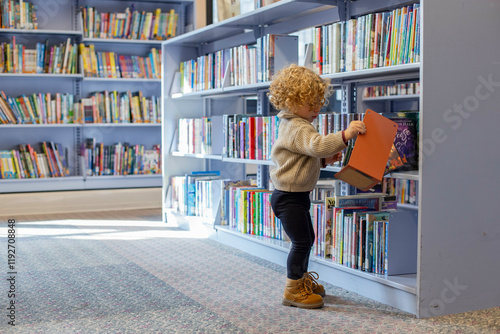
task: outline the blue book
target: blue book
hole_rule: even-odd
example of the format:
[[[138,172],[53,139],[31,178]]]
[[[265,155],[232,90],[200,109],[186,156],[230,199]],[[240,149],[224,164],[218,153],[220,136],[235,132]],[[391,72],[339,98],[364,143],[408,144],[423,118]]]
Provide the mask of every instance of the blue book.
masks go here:
[[[196,199],[196,180],[202,180],[217,179],[221,176],[219,171],[197,171],[190,174],[191,175],[186,175],[186,181],[185,202],[187,206],[186,214],[189,216],[195,215]]]

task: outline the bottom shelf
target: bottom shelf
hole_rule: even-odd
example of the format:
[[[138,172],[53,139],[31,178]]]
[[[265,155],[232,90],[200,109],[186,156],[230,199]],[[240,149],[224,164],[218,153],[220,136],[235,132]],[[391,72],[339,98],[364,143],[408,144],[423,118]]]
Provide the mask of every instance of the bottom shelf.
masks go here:
[[[84,189],[84,178],[81,176],[68,176],[70,177],[38,178],[16,179],[4,179],[0,180],[0,193],[14,193],[29,192],[52,191],[61,191],[79,189]]]
[[[161,186],[161,182],[162,174],[142,174],[140,175],[128,175],[106,176],[87,176],[85,179],[85,189],[102,189],[125,188],[133,188],[156,187]]]
[[[416,315],[416,307],[417,303],[416,294],[416,274],[407,275],[387,276],[374,274],[349,268],[339,264],[317,257],[311,257],[310,261],[309,270],[318,272],[321,280],[369,298]],[[227,226],[215,225],[216,232],[215,236],[216,240],[222,243],[270,261],[280,265],[285,265],[290,243],[263,237],[244,234],[230,229]]]
[[[0,193],[13,193],[36,192],[55,191],[78,190],[118,189],[119,188],[140,188],[161,187],[162,174],[144,174],[142,175],[110,176],[89,176],[85,177],[81,176],[56,177],[38,178],[14,179],[0,179]]]

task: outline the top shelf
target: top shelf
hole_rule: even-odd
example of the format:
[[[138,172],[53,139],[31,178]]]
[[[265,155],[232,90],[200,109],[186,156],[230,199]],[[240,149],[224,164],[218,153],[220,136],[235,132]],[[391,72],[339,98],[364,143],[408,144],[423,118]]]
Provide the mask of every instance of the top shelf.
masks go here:
[[[339,3],[343,4],[343,1],[333,0],[329,0],[313,2],[303,2],[295,0],[282,0],[275,3],[252,11],[196,30],[173,38],[164,42],[164,45],[187,46],[191,45],[196,46],[199,44],[207,44],[215,41],[219,41],[237,35],[241,35],[246,33],[248,29],[255,29],[261,27],[268,26],[289,21],[305,14],[335,9]],[[299,22],[295,22],[295,31],[302,29]]]

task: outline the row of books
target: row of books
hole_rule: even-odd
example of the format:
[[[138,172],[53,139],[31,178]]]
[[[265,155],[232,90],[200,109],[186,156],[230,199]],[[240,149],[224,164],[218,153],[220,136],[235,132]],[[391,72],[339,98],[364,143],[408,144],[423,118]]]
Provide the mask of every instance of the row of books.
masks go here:
[[[318,245],[316,255],[351,268],[379,274],[388,274],[388,268],[386,261],[386,250],[385,246],[387,243],[386,226],[389,222],[388,212],[368,212],[361,208],[356,209],[342,208],[330,209],[323,204],[315,204],[312,209],[313,213],[312,217],[314,222],[320,222],[325,221],[325,229],[321,228],[318,224],[318,239],[323,242]],[[320,233],[325,233],[324,237]]]
[[[215,218],[219,203],[220,197],[220,184],[215,184],[215,182],[221,182],[219,171],[210,171],[208,172],[199,171],[181,176],[174,176],[170,178],[172,189],[172,208],[176,211],[184,215],[211,218]]]
[[[265,160],[270,159],[270,154],[271,148],[277,136],[278,120],[277,116],[226,115],[220,117],[216,116],[190,119],[178,119],[178,135],[177,150],[182,153],[197,154],[222,154],[223,157],[234,158]],[[223,141],[219,140],[219,129],[221,129],[224,137]],[[216,136],[212,135],[214,132]]]
[[[340,189],[340,181],[336,179],[332,178],[320,178],[317,182],[315,188],[311,191],[310,195],[311,201],[324,201],[327,197],[331,197],[335,196],[337,188]]]
[[[319,134],[324,135],[331,133],[335,133],[343,130],[347,128],[352,121],[363,121],[364,113],[347,113],[329,112],[319,114],[317,118],[312,123],[314,127],[315,127]]]
[[[178,120],[178,143],[177,150],[182,153],[199,154],[212,154],[212,117],[203,117],[201,118],[190,118],[192,119],[183,118]],[[217,137],[219,134],[215,133]]]
[[[411,264],[400,265],[394,259],[398,257],[400,253],[407,252],[416,254],[416,249],[401,249],[402,246],[411,248],[412,241],[417,236],[407,232],[415,229],[415,226],[406,226],[401,222],[391,222],[390,217],[397,212],[389,208],[394,206],[394,197],[387,197],[382,193],[336,196],[327,198],[322,202],[312,203],[310,211],[316,238],[312,254],[350,268],[378,274],[391,275],[415,273],[416,267]],[[409,244],[404,244],[406,239]]]
[[[414,4],[386,12],[372,13],[344,22],[338,22],[312,29],[313,37],[312,58],[316,71],[320,74],[325,74],[351,71],[420,62],[420,4]]]
[[[286,240],[287,238],[280,221],[274,214],[270,204],[272,191],[258,187],[254,185],[248,185],[243,182],[236,182],[226,181],[222,187],[223,193],[221,200],[221,216],[225,219],[220,221],[223,225],[227,224],[230,228],[246,234],[261,236],[281,240]]]
[[[0,124],[56,124],[87,123],[161,123],[161,111],[160,98],[155,96],[145,97],[142,92],[126,92],[108,91],[92,93],[89,98],[83,98],[76,102],[73,94],[53,93],[36,93],[29,95],[24,94],[17,97],[11,97],[0,91]]]
[[[80,156],[84,159],[85,173],[88,176],[116,175],[161,174],[161,156],[160,145],[153,145],[152,149],[145,149],[144,145],[132,145],[128,143],[119,143],[112,145],[105,145],[102,143],[97,143],[95,138],[87,138],[80,148]]]
[[[172,192],[172,208],[183,215],[214,218],[215,208],[220,205],[221,224],[244,233],[283,240],[285,235],[280,222],[274,215],[270,205],[270,197],[273,191],[257,188],[250,180],[238,181],[232,181],[228,179],[221,179],[219,171],[210,171],[204,172],[200,171],[180,176],[173,176],[170,180]]]
[[[38,152],[29,144],[19,144],[19,150],[0,150],[0,177],[3,179],[17,179],[34,178],[57,177],[63,177],[69,175],[69,171],[66,156],[66,152],[62,145],[52,142],[40,142]]]
[[[25,45],[16,42],[16,36],[13,36],[11,42],[0,43],[0,73],[40,73],[63,74],[76,74],[78,71],[77,63],[78,57],[78,50],[77,45],[71,42],[71,38],[68,38],[66,42],[51,46],[50,47],[47,39],[44,43],[36,43],[36,49],[27,49]]]
[[[217,116],[194,119],[178,119],[178,133],[177,150],[182,153],[203,154],[211,154],[218,153],[218,148],[214,150],[213,145],[213,127],[220,128],[218,122],[222,121],[222,128],[224,140],[222,144],[222,157],[261,160],[269,160],[272,146],[277,138],[278,132],[279,120],[277,116],[234,115],[224,114],[221,119]],[[364,114],[356,113],[321,113],[313,124],[319,133],[323,135],[334,132],[338,132],[345,129],[352,120],[362,120]]]
[[[221,118],[216,116],[194,119],[179,119],[177,126],[178,131],[177,144],[177,150],[182,153],[201,154],[218,154],[222,152],[222,157],[259,160],[269,160],[272,146],[278,135],[279,120],[277,116],[232,115],[226,114]],[[418,170],[418,112],[408,111],[387,114],[383,114],[398,124],[398,129],[391,154],[388,160],[385,174],[398,170]],[[363,120],[364,114],[358,113],[321,113],[313,123],[318,132],[322,135],[339,132],[348,127],[349,123],[355,120]],[[342,162],[336,165],[341,167],[348,164],[355,142],[351,140],[343,154]],[[223,143],[214,144],[212,133],[219,133],[212,128],[219,128],[222,120]]]
[[[278,132],[279,120],[277,116],[260,116],[238,115],[227,115],[223,115],[224,143],[224,147],[223,156],[230,158],[252,159],[263,160],[270,160],[272,146],[277,138]]]
[[[274,74],[275,54],[275,43],[278,38],[283,39],[289,38],[296,39],[296,37],[284,35],[270,34],[257,39],[257,44],[251,45],[242,45],[231,48],[221,50],[189,60],[180,63],[180,81],[179,85],[182,93],[188,93],[210,89],[221,88],[225,84],[233,86],[246,85],[269,81]],[[298,52],[295,46],[295,52]],[[228,80],[227,84],[224,80]]]
[[[86,47],[82,42],[79,46],[80,53],[82,57],[83,69],[84,75],[87,77],[114,78],[132,78],[161,79],[161,50],[154,48],[151,49],[149,54],[145,57],[126,55],[119,55],[113,52],[96,52],[93,43]]]
[[[313,247],[313,254],[325,258],[331,259],[336,262],[342,263],[343,249],[340,236],[343,225],[334,226],[335,215],[340,209],[349,208],[358,208],[359,210],[380,211],[386,204],[383,193],[364,194],[343,196],[336,196],[328,197],[321,201],[312,202],[310,212],[316,236],[315,243]],[[335,239],[340,239],[340,241],[335,242]],[[340,235],[336,235],[338,232]]]
[[[3,29],[38,29],[38,25],[36,13],[37,9],[37,6],[22,0],[0,0],[0,27]]]
[[[311,59],[315,70],[320,74],[343,72],[387,66],[419,62],[420,56],[420,4],[415,4],[396,9],[389,12],[373,13],[343,22],[338,22],[324,26],[312,28],[313,40],[311,47]],[[275,45],[278,38],[287,38],[285,35],[270,34],[258,39],[255,45],[243,45],[227,49],[180,63],[180,85],[182,93],[189,93],[197,91],[222,87],[229,74],[231,86],[246,85],[269,81],[274,73],[275,53]]]
[[[400,179],[388,178],[384,178],[382,182],[382,189],[383,193],[393,196],[397,197],[397,203],[402,204],[418,205],[418,181],[414,180]]]
[[[210,213],[212,206],[211,194],[212,192],[210,183],[201,185],[198,181],[205,181],[220,180],[220,171],[211,171],[207,172],[199,171],[192,173],[180,176],[174,176],[170,178],[171,190],[171,201],[173,210],[184,215],[195,216],[212,217],[212,213]],[[204,195],[200,196],[203,190]]]
[[[83,25],[83,35],[87,38],[115,38],[139,40],[164,40],[168,38],[176,36],[178,15],[173,8],[167,12],[161,12],[160,7],[153,12],[139,11],[134,9],[134,4],[131,8],[127,7],[123,13],[100,13],[95,7],[87,6],[81,8],[80,15]]]
[[[365,98],[376,97],[391,96],[412,95],[416,95],[420,94],[420,86],[419,81],[415,83],[402,84],[390,86],[372,86],[364,88],[362,96]]]
[[[81,99],[78,111],[78,115],[84,123],[161,123],[161,112],[160,97],[154,96],[147,98],[143,95],[142,91],[132,93],[131,91],[124,92],[110,91],[96,92],[89,97]]]
[[[224,143],[225,151],[223,156],[231,158],[235,158],[265,160],[269,160],[272,146],[277,138],[278,134],[279,120],[277,116],[226,115],[225,115],[223,116],[224,126]],[[323,135],[334,132],[338,132],[346,128],[352,120],[362,120],[363,114],[352,113],[346,114],[335,113],[328,113],[320,114],[313,124],[319,133]]]
[[[59,123],[63,124],[74,123],[75,109],[74,95],[58,93],[54,94],[48,93],[41,93],[28,95],[24,94],[17,97],[12,97],[8,96],[2,91],[0,94],[0,124],[51,124]]]

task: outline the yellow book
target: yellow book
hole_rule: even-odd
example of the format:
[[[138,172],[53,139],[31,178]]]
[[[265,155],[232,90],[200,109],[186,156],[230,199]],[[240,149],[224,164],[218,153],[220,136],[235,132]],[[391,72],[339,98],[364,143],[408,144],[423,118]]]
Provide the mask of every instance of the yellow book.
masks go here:
[[[52,112],[51,107],[51,97],[50,93],[48,93],[45,95],[46,105],[46,110],[47,116],[46,114],[47,124],[51,124],[54,123],[53,120]]]
[[[143,114],[143,118],[145,123],[149,123],[150,122],[149,118],[148,109],[148,105],[146,97],[142,97],[142,109],[141,107]]]
[[[83,42],[79,44],[79,49],[81,61],[81,65],[83,66],[83,72],[84,76],[88,76],[89,71],[87,57],[86,48]]]
[[[6,73],[12,73],[12,55],[10,43],[6,43],[5,46],[6,51],[5,52],[7,56],[6,57],[5,67],[6,69]]]
[[[7,169],[9,173],[12,175],[8,178],[17,178],[17,173],[15,168],[12,154],[9,154],[8,150],[6,153]]]
[[[158,57],[157,50],[154,48],[151,49],[152,60],[153,60],[152,64],[154,75],[156,78],[160,78],[160,70],[158,64]]]
[[[157,40],[161,39],[158,34],[159,25],[161,17],[161,9],[159,8],[157,8],[155,12],[154,20],[153,39],[157,39]]]
[[[149,40],[150,34],[152,27],[151,28],[153,13],[149,12],[146,13],[146,18],[144,24],[141,34],[141,39],[145,40]]]
[[[138,116],[138,120],[141,122],[146,122],[146,120],[143,116],[143,114],[141,111],[141,104],[140,97],[138,96],[134,96],[134,107],[135,111]]]
[[[90,43],[89,47],[89,51],[90,57],[89,56],[90,62],[90,70],[92,74],[91,76],[96,77],[97,77],[98,70],[97,72],[98,67],[97,58],[95,51],[94,45]]]
[[[109,52],[109,59],[111,70],[112,76],[113,78],[117,78],[118,77],[117,74],[115,60],[115,53],[113,52]]]
[[[4,160],[2,156],[2,154],[0,151],[0,176],[1,178],[5,178],[5,172],[4,163],[3,159]]]
[[[173,9],[171,9],[169,13],[169,20],[168,24],[167,37],[172,37],[173,35],[173,26],[176,15],[175,14],[175,10]]]
[[[18,159],[17,158],[16,152],[17,151],[13,150],[11,152],[15,173],[15,177],[18,178],[22,178],[21,168],[20,168]]]

